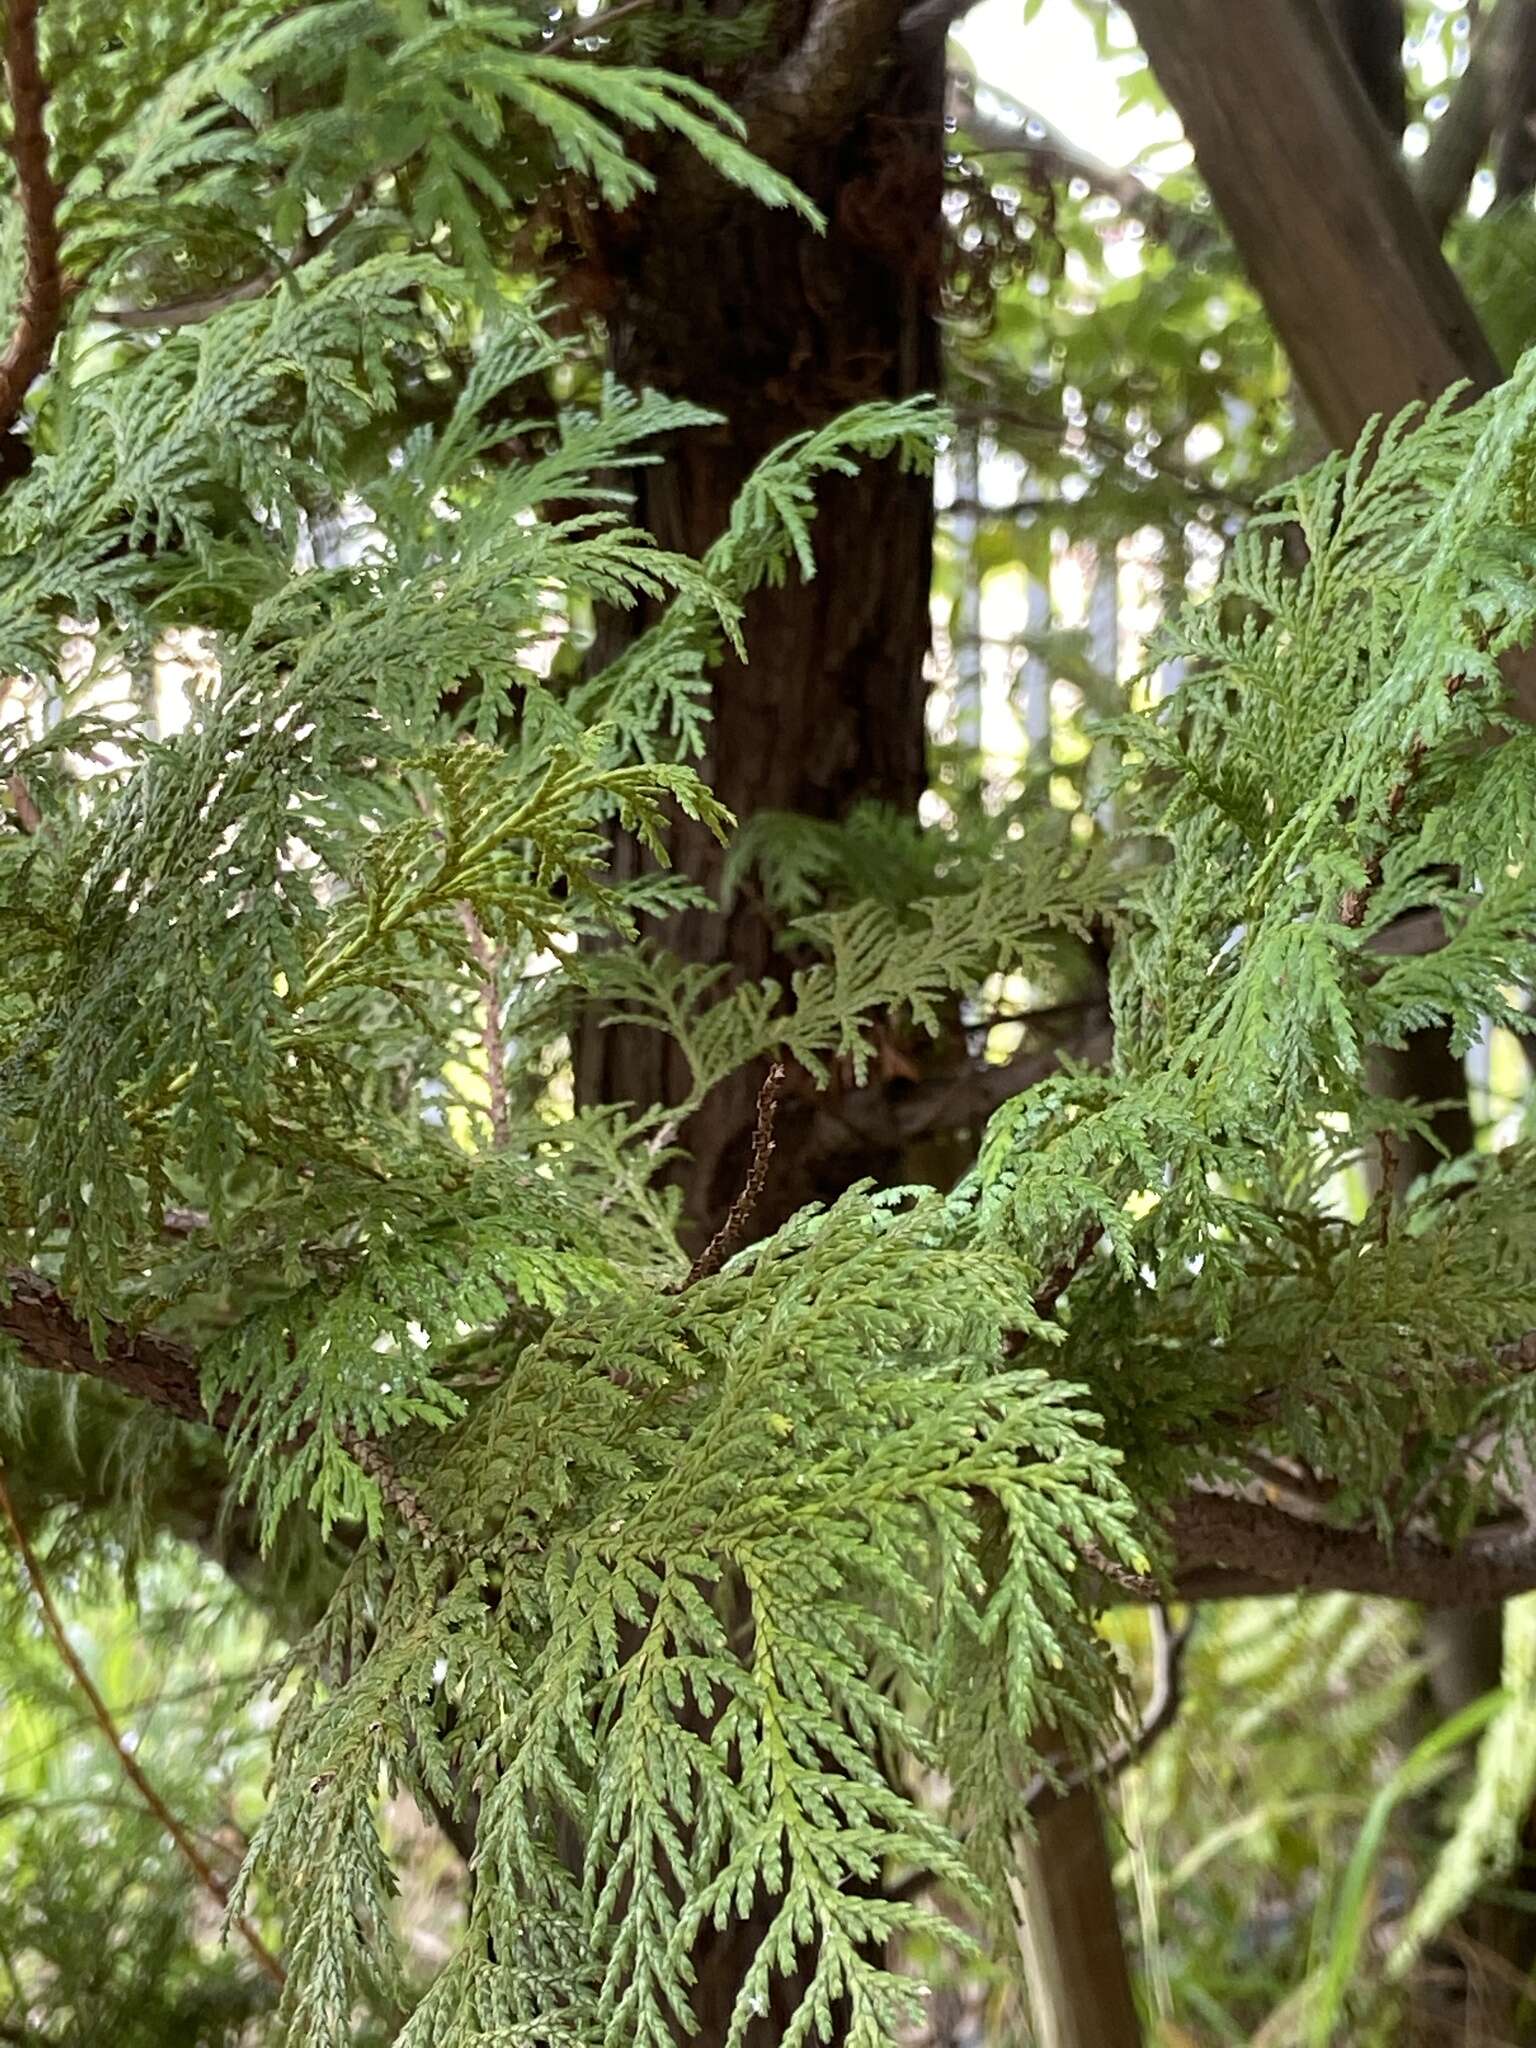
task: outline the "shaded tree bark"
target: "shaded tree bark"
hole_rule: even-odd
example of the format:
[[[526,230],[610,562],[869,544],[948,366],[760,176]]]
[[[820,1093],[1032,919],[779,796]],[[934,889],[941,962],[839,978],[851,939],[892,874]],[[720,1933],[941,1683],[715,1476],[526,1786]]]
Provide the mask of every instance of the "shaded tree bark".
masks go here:
[[[885,59],[858,82],[836,127],[822,119],[802,138],[778,125],[753,142],[776,141],[779,161],[828,215],[826,236],[741,194],[660,168],[660,193],[601,252],[613,369],[627,384],[678,393],[720,412],[725,425],[680,437],[664,464],[641,474],[636,517],[663,545],[698,554],[725,528],[737,491],[759,459],[790,435],[824,424],[859,401],[934,392],[942,374],[934,306],[941,253],[943,29],[914,40],[890,35]],[[830,482],[819,494],[815,579],[760,592],[749,601],[745,623],[750,665],[728,657],[714,674],[706,780],[741,821],[765,809],[836,821],[867,799],[913,814],[924,784],[926,676],[933,498],[928,480],[882,464]],[[760,1074],[748,1071],[720,1087],[688,1128],[687,1208],[696,1233],[706,1234],[729,1208],[745,1168]],[[686,1074],[675,1048],[654,1032],[622,1027],[585,1031],[576,1049],[576,1088],[581,1101],[667,1103],[684,1093]],[[803,1203],[865,1174],[891,1175],[900,1155],[871,1153],[865,1140],[839,1159],[807,1144],[812,1105],[791,1098],[781,1107],[779,1147],[758,1224],[768,1230]],[[689,911],[665,921],[654,935],[684,960],[726,963],[738,978],[784,972],[771,925],[750,887],[726,910]],[[719,898],[725,857],[705,831],[682,821],[672,837],[675,864]],[[637,622],[627,617],[607,622],[597,652],[605,659]],[[631,841],[619,847],[620,872],[637,872],[641,854]],[[784,28],[784,47],[793,55],[804,23]]]
[[[1430,130],[1429,141],[1413,180],[1434,234],[1439,238],[1465,203],[1472,180],[1497,133],[1528,108],[1536,85],[1528,42],[1536,14],[1530,0],[1501,0],[1478,23],[1466,68],[1445,112]]]
[[[1497,19],[1502,32],[1498,109],[1499,134],[1495,159],[1495,203],[1504,207],[1528,196],[1536,185],[1536,8],[1527,0],[1503,0]]]
[[[1402,0],[1325,0],[1335,31],[1344,47],[1350,66],[1394,142],[1400,142],[1407,122],[1407,97],[1401,56],[1405,27]]]
[[[1142,2035],[1132,1995],[1097,1790],[1084,1785],[1052,1805],[1039,1819],[1037,1840],[1022,1847],[1016,1896],[1020,1944],[1039,2048],[1112,2048],[1141,2042]]]

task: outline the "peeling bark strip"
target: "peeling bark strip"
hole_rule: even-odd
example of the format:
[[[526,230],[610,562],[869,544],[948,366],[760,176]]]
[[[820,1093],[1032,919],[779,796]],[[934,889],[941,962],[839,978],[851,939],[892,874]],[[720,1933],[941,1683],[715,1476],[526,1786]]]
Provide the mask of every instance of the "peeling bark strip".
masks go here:
[[[20,414],[28,387],[49,361],[63,315],[57,220],[57,194],[51,177],[44,114],[49,92],[38,60],[37,27],[39,0],[7,0],[4,67],[12,130],[12,151],[24,240],[24,269],[21,296],[14,328],[0,363],[0,434],[8,434]]]

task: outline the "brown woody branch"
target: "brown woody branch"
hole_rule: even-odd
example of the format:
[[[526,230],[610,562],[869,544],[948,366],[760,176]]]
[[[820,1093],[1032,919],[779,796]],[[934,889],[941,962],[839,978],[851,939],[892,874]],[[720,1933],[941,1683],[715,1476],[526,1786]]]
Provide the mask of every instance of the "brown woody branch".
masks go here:
[[[1196,1493],[1178,1505],[1168,1520],[1174,1560],[1170,1589],[1105,1570],[1113,1594],[1138,1599],[1160,1598],[1168,1590],[1181,1601],[1329,1590],[1369,1593],[1439,1605],[1484,1605],[1536,1588],[1536,1530],[1524,1527],[1475,1535],[1454,1550],[1417,1536],[1386,1543],[1370,1531],[1333,1527],[1260,1500]],[[18,1343],[30,1365],[100,1381],[181,1419],[228,1429],[234,1420],[235,1401],[227,1396],[211,1419],[203,1407],[197,1361],[190,1348],[153,1333],[109,1330],[99,1353],[84,1322],[51,1286],[24,1268],[7,1268],[4,1283],[10,1299],[0,1303],[0,1334]],[[1098,1238],[1091,1230],[1045,1284],[1037,1306],[1048,1311],[1089,1257]],[[396,1488],[376,1446],[348,1447],[381,1484],[402,1518],[414,1523],[416,1503]],[[1526,1358],[1529,1339],[1511,1348]]]
[[[17,771],[8,778],[6,787],[17,827],[25,836],[34,836],[41,828],[42,818],[25,776]]]
[[[1179,1599],[1231,1597],[1232,1593],[1342,1591],[1407,1599],[1430,1605],[1490,1605],[1536,1587],[1536,1530],[1527,1528],[1481,1540],[1474,1535],[1454,1550],[1423,1539],[1404,1538],[1390,1544],[1366,1530],[1338,1528],[1292,1515],[1267,1502],[1212,1494],[1195,1494],[1175,1508],[1170,1524],[1177,1565],[1173,1590]]]
[[[57,192],[51,176],[45,118],[48,89],[39,64],[37,37],[38,0],[7,0],[4,72],[11,119],[11,142],[23,236],[23,278],[15,325],[0,361],[0,435],[8,434],[19,418],[29,385],[47,365],[62,321],[63,300],[57,217]]]
[[[1063,1258],[1052,1271],[1033,1299],[1034,1312],[1041,1317],[1048,1316],[1055,1308],[1066,1290],[1088,1262],[1104,1236],[1104,1225],[1095,1222],[1085,1232],[1074,1251]]]
[[[0,1302],[0,1334],[18,1344],[31,1364],[56,1372],[99,1380],[184,1421],[203,1422],[225,1430],[233,1423],[235,1402],[228,1396],[211,1419],[203,1402],[197,1358],[188,1347],[150,1332],[131,1333],[120,1328],[110,1328],[99,1352],[90,1329],[54,1288],[25,1268],[9,1267],[4,1270],[3,1287],[9,1298]]]
[[[229,307],[261,298],[279,281],[284,272],[275,268],[268,269],[232,285],[164,304],[141,307],[105,307],[97,309],[101,319],[125,330],[136,331],[158,331],[200,324]]]
[[[189,1347],[150,1331],[134,1332],[110,1326],[99,1349],[89,1327],[56,1290],[26,1268],[7,1267],[0,1282],[8,1299],[0,1301],[0,1336],[15,1341],[30,1365],[72,1376],[93,1379],[147,1403],[178,1420],[207,1425],[222,1433],[235,1426],[238,1398],[226,1393],[211,1416],[204,1402],[197,1356]],[[343,1448],[378,1488],[382,1498],[425,1544],[435,1541],[438,1532],[415,1494],[398,1476],[384,1448],[346,1426],[339,1433]],[[207,1220],[190,1212],[168,1212],[188,1216],[196,1226]]]
[[[1497,0],[1496,9],[1477,26],[1465,71],[1445,112],[1430,128],[1427,147],[1411,175],[1419,200],[1437,238],[1441,237],[1466,200],[1469,187],[1490,146],[1508,94],[1525,18],[1531,14],[1531,0]]]

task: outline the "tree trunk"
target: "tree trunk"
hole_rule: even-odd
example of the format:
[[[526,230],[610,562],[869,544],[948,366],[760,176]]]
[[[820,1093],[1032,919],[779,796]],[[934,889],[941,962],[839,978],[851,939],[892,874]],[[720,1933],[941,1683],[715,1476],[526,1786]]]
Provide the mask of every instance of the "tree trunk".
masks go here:
[[[1406,28],[1402,0],[1325,0],[1327,11],[1353,71],[1395,145],[1400,144],[1407,121],[1407,98],[1401,52]]]
[[[725,425],[680,436],[664,464],[641,473],[635,517],[662,545],[698,555],[726,528],[733,500],[756,462],[789,436],[824,424],[859,401],[936,391],[941,372],[936,302],[942,183],[942,36],[898,48],[887,76],[842,132],[794,153],[786,167],[829,216],[826,234],[720,186],[705,212],[688,186],[675,204],[664,167],[659,195],[605,254],[612,369],[628,385],[677,393],[720,412]],[[933,518],[930,482],[882,463],[819,489],[813,582],[791,577],[749,600],[744,628],[750,664],[727,657],[715,672],[705,779],[742,822],[764,809],[836,821],[867,799],[913,815],[925,781],[925,713]],[[696,1233],[717,1224],[738,1191],[746,1165],[759,1076],[748,1072],[722,1085],[688,1127],[687,1211]],[[674,1047],[654,1032],[623,1027],[584,1032],[575,1053],[578,1100],[671,1103],[685,1091],[685,1072]],[[662,923],[654,936],[684,960],[726,963],[739,978],[784,972],[771,925],[749,886],[727,910],[689,910]],[[896,1156],[811,1160],[805,1142],[811,1108],[793,1097],[781,1109],[778,1150],[758,1226],[770,1228],[807,1200],[897,1167]],[[705,831],[682,821],[671,844],[676,865],[719,899],[724,855]],[[605,659],[636,621],[609,621],[597,651]],[[642,858],[632,843],[620,846],[620,872],[635,872]]]
[[[1536,7],[1527,0],[1501,0],[1500,15],[1510,14],[1501,54],[1504,60],[1497,117],[1500,132],[1496,160],[1496,203],[1503,208],[1527,197],[1536,185]]]
[[[758,461],[789,436],[823,425],[857,402],[936,390],[941,372],[935,307],[942,184],[942,35],[900,49],[885,75],[863,81],[836,130],[779,152],[780,164],[828,215],[826,236],[674,161],[658,164],[658,193],[604,233],[595,286],[608,323],[610,367],[626,386],[678,394],[721,413],[723,425],[680,435],[661,465],[639,472],[634,518],[663,546],[698,556],[726,529],[739,490]],[[914,814],[923,785],[933,495],[928,480],[882,465],[829,481],[818,495],[815,580],[792,575],[749,599],[744,626],[750,665],[728,656],[714,672],[705,779],[741,822],[766,809],[837,821],[864,798]],[[760,1074],[748,1071],[720,1085],[686,1127],[683,1187],[689,1230],[699,1243],[721,1222],[746,1175]],[[593,1019],[574,1047],[578,1102],[670,1104],[686,1093],[687,1070],[669,1039],[633,1025],[601,1029]],[[750,886],[726,909],[689,910],[654,925],[651,936],[686,961],[728,965],[734,979],[784,973],[771,926]],[[704,1931],[694,1957],[696,2042],[721,2044],[767,1918]],[[781,1104],[770,1181],[754,1215],[754,1230],[766,1231],[821,1191],[825,1172],[806,1157],[810,1107],[793,1096]],[[670,835],[673,864],[720,902],[725,855],[706,832],[680,819]],[[801,1987],[780,1983],[746,2038],[756,2048],[779,2041]],[[595,659],[604,664],[647,619],[643,611],[602,620]],[[841,1179],[890,1176],[895,1159],[865,1156],[845,1162]],[[632,838],[620,837],[614,863],[620,876],[639,873],[647,860]],[[780,18],[778,57],[792,50],[806,23]],[[708,81],[734,99],[728,79]]]
[[[755,463],[780,442],[867,399],[937,390],[942,366],[934,311],[941,260],[943,21],[916,38],[891,37],[889,69],[840,127],[779,159],[829,217],[825,238],[738,195],[712,192],[705,254],[698,192],[662,176],[657,200],[604,255],[612,369],[626,384],[678,393],[720,412],[727,425],[682,437],[664,465],[642,474],[636,517],[663,545],[699,554],[726,525],[733,499]],[[871,799],[912,815],[926,780],[926,710],[933,515],[930,484],[883,465],[828,484],[818,495],[815,581],[791,580],[750,600],[744,629],[751,663],[727,659],[715,673],[706,779],[741,821],[765,809],[836,821]],[[1099,1815],[1091,1801],[1059,1823],[1076,1839],[1070,1869],[1047,1873],[1050,1918],[1066,1927],[1086,1909],[1100,1924],[1095,1967],[1086,1976],[1069,1967],[1075,2031],[1061,2038],[1129,2048],[1138,2041],[1113,1895]],[[901,1150],[856,1138],[832,1150],[808,1099],[783,1104],[770,1183],[753,1221],[759,1231],[860,1178],[903,1178]],[[747,1072],[719,1086],[688,1126],[685,1207],[696,1238],[716,1226],[743,1184],[760,1076]],[[579,1101],[666,1103],[682,1095],[686,1076],[670,1043],[648,1031],[625,1027],[584,1031],[575,1050]],[[749,887],[724,911],[688,911],[666,921],[656,936],[686,961],[726,962],[736,977],[784,972],[771,924]],[[706,1938],[695,1958],[698,2040],[723,2041],[737,1989],[763,1930],[749,1923]],[[704,833],[683,822],[672,838],[676,863],[718,899],[724,856]],[[781,2038],[783,2006],[753,2027],[753,2048]],[[597,651],[605,659],[634,621],[614,620]],[[620,872],[637,871],[638,849],[622,844]]]
[[[1038,1823],[1038,1840],[1022,1848],[1020,1878],[1016,1893],[1020,1944],[1038,2048],[1134,2048],[1142,2039],[1130,1985],[1097,1791],[1083,1786],[1047,1806]]]

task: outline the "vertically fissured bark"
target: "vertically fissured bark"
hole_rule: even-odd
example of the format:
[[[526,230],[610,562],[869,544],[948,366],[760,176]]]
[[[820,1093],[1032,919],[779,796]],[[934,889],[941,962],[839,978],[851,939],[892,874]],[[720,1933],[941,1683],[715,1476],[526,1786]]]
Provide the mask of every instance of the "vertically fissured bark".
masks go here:
[[[602,251],[614,371],[626,385],[684,396],[721,414],[722,426],[680,434],[663,464],[641,473],[636,518],[662,545],[699,556],[726,527],[735,496],[755,464],[780,443],[865,401],[934,392],[941,378],[936,303],[942,186],[943,36],[932,32],[910,41],[894,35],[887,64],[866,82],[841,134],[784,150],[784,167],[827,216],[826,233],[719,183],[659,170],[659,194],[630,215]],[[705,779],[741,822],[766,809],[837,821],[865,799],[914,813],[925,778],[925,711],[933,516],[930,480],[883,462],[822,482],[813,536],[818,573],[808,584],[796,573],[748,601],[744,629],[750,662],[727,657],[715,672]],[[739,1188],[747,1161],[758,1075],[748,1072],[721,1086],[689,1127],[688,1211],[696,1232],[717,1224]],[[585,1102],[674,1102],[687,1076],[675,1048],[655,1032],[623,1027],[585,1031],[577,1048],[577,1096]],[[725,911],[687,911],[655,927],[654,937],[686,961],[725,962],[738,978],[785,972],[770,925],[749,886]],[[781,1111],[778,1150],[758,1226],[769,1227],[813,1195],[895,1167],[894,1157],[809,1158],[809,1107],[792,1096]],[[676,864],[719,900],[724,854],[704,830],[682,821],[672,838]],[[608,624],[597,652],[613,653],[630,620]],[[634,872],[640,857],[632,843],[620,846],[620,872]]]

